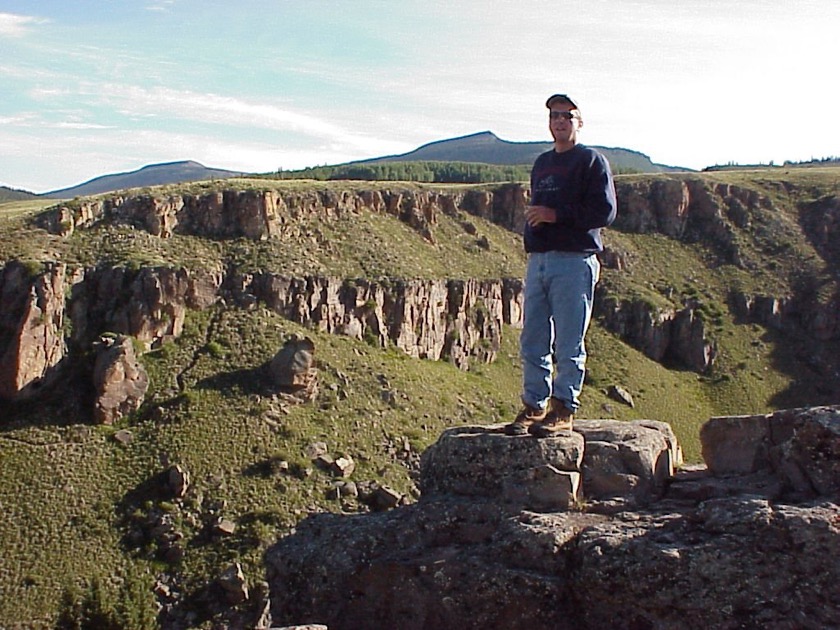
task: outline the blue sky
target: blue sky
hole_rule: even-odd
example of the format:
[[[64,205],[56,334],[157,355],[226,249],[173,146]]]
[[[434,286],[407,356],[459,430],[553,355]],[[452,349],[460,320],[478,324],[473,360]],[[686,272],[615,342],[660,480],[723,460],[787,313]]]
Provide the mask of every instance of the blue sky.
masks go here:
[[[840,3],[836,0],[588,0],[584,1],[476,0],[225,0],[0,0],[0,184],[40,192],[71,186],[103,174],[133,170],[152,163],[191,159],[211,167],[262,173],[406,152],[428,142],[489,130],[507,141],[549,140],[544,100],[553,92],[567,92],[579,99],[585,122],[582,139],[586,143],[641,151],[660,163],[698,168],[715,164],[780,162],[840,155],[840,88],[836,67]]]

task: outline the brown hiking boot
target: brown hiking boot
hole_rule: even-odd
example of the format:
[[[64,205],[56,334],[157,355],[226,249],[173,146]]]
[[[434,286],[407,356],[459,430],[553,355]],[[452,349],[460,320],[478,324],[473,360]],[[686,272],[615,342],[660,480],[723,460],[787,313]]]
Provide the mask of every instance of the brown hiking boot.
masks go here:
[[[549,409],[544,418],[541,422],[532,423],[527,431],[536,437],[549,437],[555,435],[561,431],[571,431],[573,427],[574,412],[566,407],[563,402],[555,398],[551,398],[549,404]]]
[[[529,405],[525,404],[523,408],[518,414],[513,422],[504,426],[504,433],[512,436],[528,434],[531,427],[545,418],[547,414],[547,410],[536,408]]]

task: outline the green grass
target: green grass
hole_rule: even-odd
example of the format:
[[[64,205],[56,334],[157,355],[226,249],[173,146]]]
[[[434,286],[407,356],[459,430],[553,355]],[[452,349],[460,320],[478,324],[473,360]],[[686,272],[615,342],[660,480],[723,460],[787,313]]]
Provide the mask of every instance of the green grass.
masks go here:
[[[242,561],[250,580],[262,579],[261,556],[266,547],[309,512],[361,508],[358,503],[328,499],[333,479],[314,465],[305,453],[312,442],[325,441],[331,455],[350,455],[358,464],[353,480],[382,483],[411,496],[413,487],[402,444],[409,443],[415,457],[449,426],[508,422],[518,409],[519,367],[516,329],[506,329],[498,361],[464,373],[448,363],[411,359],[399,351],[375,349],[363,342],[300,328],[263,309],[217,313],[211,343],[228,349],[222,359],[206,349],[211,312],[191,314],[181,339],[143,357],[154,385],[139,416],[119,427],[58,426],[60,419],[45,417],[4,432],[0,438],[3,460],[0,500],[8,517],[0,523],[4,554],[2,624],[21,618],[49,619],[65,590],[100,580],[106,599],[117,600],[125,575],[140,579],[151,589],[155,575],[164,570],[176,573],[187,593],[194,593],[231,561]],[[690,461],[699,461],[698,428],[712,415],[745,411],[744,374],[729,388],[691,372],[668,370],[596,327],[589,336],[590,372],[579,415],[583,418],[654,419],[671,423]],[[184,502],[167,502],[188,548],[183,560],[172,568],[161,562],[155,546],[125,549],[126,513],[148,514],[149,502],[134,494],[163,470],[160,456],[189,470],[194,488]],[[306,334],[315,340],[322,393],[310,404],[288,406],[257,386],[259,370],[288,336]],[[221,514],[237,523],[237,533],[230,538],[208,541],[204,529],[213,503],[225,503]],[[747,411],[769,410],[767,392],[784,385],[761,377]],[[608,399],[605,392],[614,383],[632,392],[636,405],[633,409]],[[116,428],[130,428],[135,441],[124,447],[110,437]],[[749,376],[763,364],[759,357],[743,371]],[[279,462],[290,462],[290,473],[279,468]]]
[[[353,478],[388,485],[404,494],[413,491],[404,458],[403,444],[411,444],[416,457],[448,425],[497,421],[512,414],[517,391],[511,379],[498,378],[512,366],[506,357],[473,373],[463,372],[445,362],[417,361],[396,350],[377,350],[362,342],[297,327],[262,308],[256,311],[224,311],[216,317],[214,343],[231,349],[222,360],[205,350],[210,313],[191,313],[183,337],[166,348],[143,357],[155,384],[140,415],[126,425],[136,436],[127,447],[109,438],[114,429],[78,425],[55,428],[58,418],[31,418],[0,436],[4,464],[0,487],[0,504],[14,506],[0,525],[4,551],[2,625],[38,612],[45,620],[71,580],[79,587],[98,579],[114,599],[121,574],[146,575],[149,589],[154,571],[161,568],[154,548],[125,550],[120,541],[125,529],[123,512],[146,511],[143,499],[128,509],[121,505],[162,469],[160,454],[190,471],[194,490],[184,503],[174,502],[175,518],[187,542],[195,542],[177,568],[186,589],[197,591],[219,567],[234,560],[243,562],[252,581],[261,578],[260,558],[266,546],[308,512],[341,509],[341,503],[326,498],[334,479],[314,466],[305,453],[312,442],[325,441],[332,455],[350,454],[358,464]],[[314,403],[290,407],[255,386],[258,370],[291,334],[307,334],[315,339],[321,379],[321,393]],[[203,526],[211,502],[225,502],[222,514],[238,523],[239,531],[232,538],[206,543]],[[271,466],[281,461],[291,462],[292,470],[311,469],[311,475],[300,477]],[[180,374],[184,389],[178,390],[175,376]],[[508,339],[506,353],[514,352]]]
[[[29,200],[9,201],[0,202],[0,218],[6,219],[29,215],[38,212],[55,204],[57,202],[52,199],[27,199]]]

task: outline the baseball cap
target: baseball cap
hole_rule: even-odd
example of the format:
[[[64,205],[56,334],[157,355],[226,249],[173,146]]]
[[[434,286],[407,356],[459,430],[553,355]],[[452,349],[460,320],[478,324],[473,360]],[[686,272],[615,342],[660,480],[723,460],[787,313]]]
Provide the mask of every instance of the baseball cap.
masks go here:
[[[550,96],[546,102],[546,107],[550,109],[553,104],[561,102],[564,102],[570,106],[575,109],[579,109],[578,105],[572,98],[567,95],[563,94],[555,94]]]

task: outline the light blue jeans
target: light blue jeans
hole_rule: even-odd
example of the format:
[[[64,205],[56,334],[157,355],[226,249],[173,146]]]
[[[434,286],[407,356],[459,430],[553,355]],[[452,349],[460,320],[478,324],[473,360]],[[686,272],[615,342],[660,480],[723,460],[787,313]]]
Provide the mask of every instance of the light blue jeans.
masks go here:
[[[529,254],[525,280],[523,327],[520,338],[520,354],[523,364],[523,402],[533,407],[546,408],[550,396],[559,399],[574,412],[580,405],[579,397],[584,382],[586,354],[584,338],[591,320],[594,292],[600,273],[600,265],[596,255],[553,251]]]

